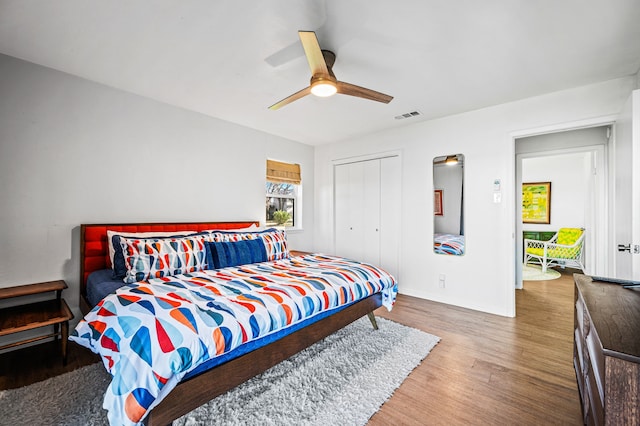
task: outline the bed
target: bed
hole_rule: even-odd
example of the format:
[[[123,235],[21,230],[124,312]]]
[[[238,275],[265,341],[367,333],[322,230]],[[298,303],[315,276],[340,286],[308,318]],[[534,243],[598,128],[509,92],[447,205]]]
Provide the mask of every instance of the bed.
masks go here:
[[[375,327],[373,311],[383,305],[390,309],[398,289],[393,277],[375,266],[321,254],[279,255],[287,252],[285,240],[278,242],[275,230],[246,230],[257,222],[210,222],[204,223],[81,225],[81,309],[85,315],[70,339],[100,354],[113,379],[105,397],[111,423],[167,424],[363,316],[368,314]],[[118,260],[111,261],[107,240],[107,230],[118,233],[173,233],[179,236],[121,238],[126,258],[128,244],[144,239],[148,247],[153,238],[172,243],[205,239],[207,265],[222,267],[150,276],[141,281],[135,273],[135,262],[127,258],[131,265],[122,287],[96,303],[91,297],[87,284],[96,273],[114,268]],[[221,260],[229,247],[253,248],[261,246],[255,239],[262,239],[266,248],[255,258],[258,262],[227,265]],[[150,318],[155,322],[154,337],[151,343],[139,336]],[[201,236],[212,230],[220,241],[212,242]],[[131,371],[142,378],[140,383],[131,384]],[[194,331],[180,334],[177,330],[186,328]],[[172,259],[163,259],[164,264],[173,263]],[[265,255],[275,257],[263,262]],[[242,242],[247,234],[254,236]],[[197,263],[191,255],[188,262]]]
[[[443,233],[434,233],[434,249],[435,253],[439,254],[454,255],[463,255],[465,250],[465,239],[464,235],[449,234]]]

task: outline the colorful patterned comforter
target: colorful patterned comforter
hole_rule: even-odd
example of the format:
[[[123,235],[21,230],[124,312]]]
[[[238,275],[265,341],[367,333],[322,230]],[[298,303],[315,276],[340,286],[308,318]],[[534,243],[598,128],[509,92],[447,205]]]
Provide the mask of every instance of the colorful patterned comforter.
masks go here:
[[[393,277],[384,271],[371,265],[325,255],[306,255],[288,259],[154,279],[126,285],[100,302],[77,326],[70,339],[101,355],[105,366],[114,378],[105,394],[104,404],[111,424],[135,424],[143,420],[147,412],[161,401],[186,374],[207,360],[225,354],[243,344],[276,332],[321,313],[381,292],[383,305],[391,310],[397,291],[397,286]]]
[[[465,248],[465,239],[464,235],[445,234],[437,233],[434,236],[434,249],[435,253],[453,255],[463,255]]]

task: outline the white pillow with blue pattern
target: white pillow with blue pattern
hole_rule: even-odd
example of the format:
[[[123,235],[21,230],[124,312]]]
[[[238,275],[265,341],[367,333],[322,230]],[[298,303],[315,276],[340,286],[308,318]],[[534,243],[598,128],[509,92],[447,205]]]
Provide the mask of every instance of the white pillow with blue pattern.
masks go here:
[[[206,264],[205,235],[197,234],[197,235],[169,238],[152,238],[148,239],[120,237],[120,242],[124,255],[127,271],[123,281],[127,283],[131,283],[152,278],[158,278],[200,271],[206,269]]]

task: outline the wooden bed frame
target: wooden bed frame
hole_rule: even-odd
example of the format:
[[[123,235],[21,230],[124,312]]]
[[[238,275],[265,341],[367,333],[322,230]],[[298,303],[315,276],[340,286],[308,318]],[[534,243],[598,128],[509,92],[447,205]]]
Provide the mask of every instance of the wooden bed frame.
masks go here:
[[[359,301],[333,314],[266,346],[260,348],[208,370],[180,383],[155,407],[150,411],[144,421],[146,425],[166,425],[220,395],[328,336],[363,316],[368,315],[374,327],[377,328],[372,312],[383,304],[381,294],[377,293]],[[96,270],[109,268],[107,236],[106,229],[124,232],[154,232],[190,230],[198,231],[212,229],[230,230],[248,227],[259,222],[247,221],[243,222],[152,223],[140,224],[111,224],[81,225],[80,308],[85,315],[91,308],[86,298],[86,280],[89,274]]]

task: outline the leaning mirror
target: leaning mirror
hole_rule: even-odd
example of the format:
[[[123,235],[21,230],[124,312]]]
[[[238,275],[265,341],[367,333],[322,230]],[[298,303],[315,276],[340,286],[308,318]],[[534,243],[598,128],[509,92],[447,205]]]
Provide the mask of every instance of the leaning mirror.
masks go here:
[[[464,219],[464,154],[455,154],[433,158],[434,205],[434,252],[438,254],[461,256],[465,253]]]

